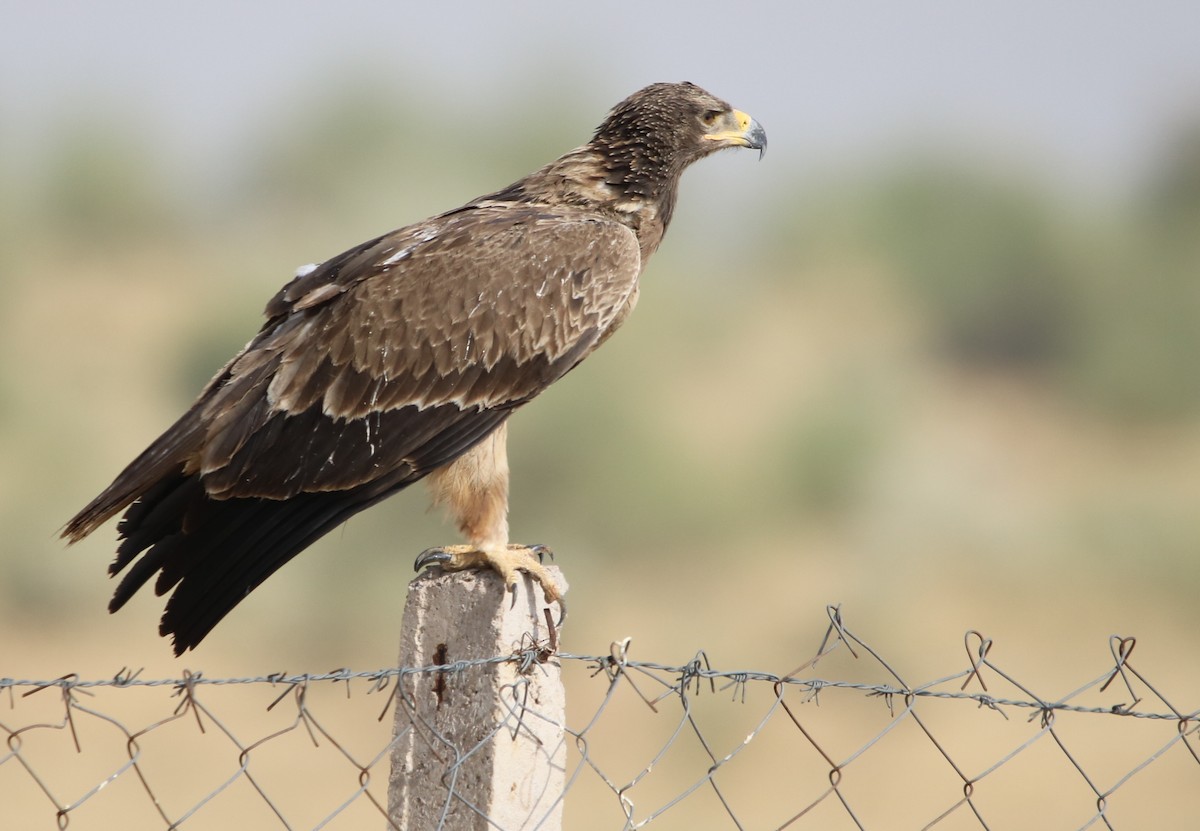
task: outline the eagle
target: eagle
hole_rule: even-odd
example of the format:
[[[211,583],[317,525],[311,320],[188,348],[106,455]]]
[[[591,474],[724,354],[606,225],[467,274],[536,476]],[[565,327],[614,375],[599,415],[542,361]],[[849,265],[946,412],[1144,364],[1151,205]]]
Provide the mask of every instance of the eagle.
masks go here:
[[[691,163],[726,147],[766,150],[766,134],[758,122],[690,82],[650,84],[617,104],[586,143],[507,187],[430,218],[376,237],[318,264],[304,267],[267,302],[262,329],[205,386],[191,407],[62,528],[62,537],[74,544],[123,511],[110,577],[123,573],[108,608],[115,613],[153,576],[156,595],[170,594],[158,631],[172,638],[175,655],[194,648],[242,599],[299,552],[354,515],[423,479],[457,524],[467,543],[426,550],[415,567],[493,568],[511,589],[522,572],[541,584],[547,603],[562,602],[559,589],[540,561],[546,548],[509,543],[506,423],[513,413],[579,364],[623,324],[637,302],[640,276],[672,218],[681,174]]]

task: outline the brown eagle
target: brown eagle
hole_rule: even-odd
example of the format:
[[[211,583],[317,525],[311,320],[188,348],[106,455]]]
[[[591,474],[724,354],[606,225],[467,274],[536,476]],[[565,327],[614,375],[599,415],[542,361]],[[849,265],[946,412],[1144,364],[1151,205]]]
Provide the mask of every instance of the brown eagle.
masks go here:
[[[196,646],[246,595],[294,556],[349,517],[428,476],[435,502],[447,506],[469,544],[426,550],[416,563],[453,569],[491,567],[512,587],[521,571],[539,581],[549,602],[562,601],[558,589],[540,563],[540,550],[508,543],[506,419],[572,369],[619,327],[636,304],[640,273],[660,243],[672,215],[681,174],[688,165],[724,147],[766,148],[766,135],[758,122],[691,83],[658,83],[640,90],[614,107],[590,141],[513,184],[456,209],[377,237],[321,263],[304,268],[267,303],[262,330],[206,386],[190,409],[65,526],[62,535],[73,544],[123,510],[112,576],[127,569],[108,607],[115,612],[154,575],[157,595],[171,593],[158,631],[172,637],[176,655]]]

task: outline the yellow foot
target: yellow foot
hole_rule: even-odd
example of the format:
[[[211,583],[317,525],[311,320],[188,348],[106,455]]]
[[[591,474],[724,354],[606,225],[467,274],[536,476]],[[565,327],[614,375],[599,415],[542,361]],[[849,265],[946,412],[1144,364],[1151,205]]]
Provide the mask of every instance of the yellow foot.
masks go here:
[[[539,545],[526,546],[510,543],[505,549],[481,549],[468,545],[457,545],[431,548],[419,554],[413,568],[418,571],[434,564],[448,571],[490,568],[499,574],[510,591],[515,589],[518,571],[528,574],[542,587],[547,603],[559,603],[561,611],[560,622],[565,618],[565,604],[557,585],[542,563],[544,557],[553,558],[553,554],[547,546]]]

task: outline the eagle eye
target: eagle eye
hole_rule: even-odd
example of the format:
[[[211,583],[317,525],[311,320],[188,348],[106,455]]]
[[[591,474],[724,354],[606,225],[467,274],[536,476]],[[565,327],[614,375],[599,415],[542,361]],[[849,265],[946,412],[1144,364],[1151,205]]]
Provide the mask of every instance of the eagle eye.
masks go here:
[[[705,125],[709,127],[713,126],[721,115],[721,111],[713,109],[705,112],[702,117],[702,120]]]

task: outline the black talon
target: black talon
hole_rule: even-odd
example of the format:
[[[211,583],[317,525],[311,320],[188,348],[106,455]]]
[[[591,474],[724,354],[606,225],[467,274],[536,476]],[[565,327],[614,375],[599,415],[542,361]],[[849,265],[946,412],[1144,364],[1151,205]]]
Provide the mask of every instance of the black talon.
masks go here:
[[[452,556],[442,548],[438,547],[434,547],[425,550],[418,555],[414,563],[414,571],[420,571],[424,568],[435,565],[440,565],[451,560]]]
[[[552,562],[555,558],[553,550],[542,544],[527,545],[527,549],[538,557],[539,563],[544,563],[547,556]]]

